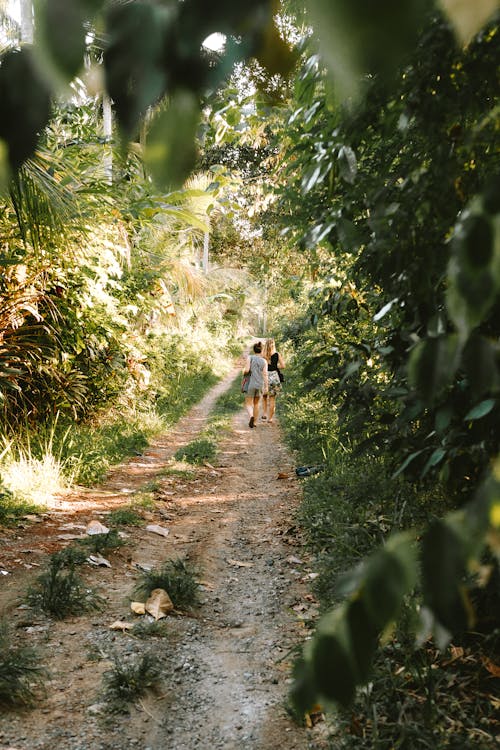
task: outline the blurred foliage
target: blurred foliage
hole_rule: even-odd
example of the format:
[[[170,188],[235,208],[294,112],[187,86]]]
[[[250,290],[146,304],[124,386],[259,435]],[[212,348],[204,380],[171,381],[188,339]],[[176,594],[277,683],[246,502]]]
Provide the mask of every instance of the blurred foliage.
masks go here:
[[[245,8],[225,0],[159,3],[44,0],[38,9],[36,46],[6,50],[0,64],[1,117],[0,180],[12,186],[5,196],[2,233],[7,248],[2,293],[9,311],[0,320],[0,372],[5,420],[20,413],[38,420],[50,410],[65,410],[79,420],[136,379],[137,391],[150,386],[141,344],[161,319],[168,339],[168,312],[176,302],[179,325],[171,357],[179,362],[169,383],[166,363],[151,352],[152,368],[163,374],[157,400],[162,410],[191,355],[184,356],[183,339],[201,320],[228,341],[247,291],[241,277],[228,291],[212,293],[207,306],[197,304],[208,288],[198,273],[178,273],[189,267],[196,241],[211,222],[216,229],[216,258],[233,257],[259,275],[263,292],[274,305],[272,326],[294,316],[283,329],[293,350],[298,390],[307,393],[310,414],[290,423],[290,432],[308,442],[305,451],[331,462],[340,454],[371,463],[384,503],[391,485],[409,516],[404,531],[383,530],[383,545],[358,566],[337,609],[323,616],[297,670],[296,704],[307,711],[319,698],[350,706],[358,685],[367,682],[379,640],[385,639],[416,589],[421,597],[421,614],[440,645],[471,627],[474,619],[473,578],[486,555],[498,555],[498,445],[500,240],[498,162],[498,2],[482,0],[474,5],[446,0],[367,1],[309,0],[303,3],[260,0]],[[73,152],[74,137],[52,139],[46,127],[58,92],[84,67],[86,26],[91,30],[94,69],[102,65],[123,141],[135,141],[114,164],[115,203],[98,209],[111,234],[94,242],[85,220],[90,204],[82,202],[71,223],[66,189],[97,207],[96,149]],[[227,215],[206,204],[202,222],[194,211],[179,211],[179,189],[194,165],[201,137],[207,148],[199,163],[215,177],[211,197],[218,196],[225,169],[237,169],[247,183],[225,199],[224,211],[239,210],[237,232],[228,232]],[[36,183],[30,158],[37,144],[52,149],[51,166],[38,170]],[[420,524],[422,509],[433,494],[439,498],[439,511],[429,525]],[[212,53],[202,46],[205,38],[216,31],[227,35],[223,49]],[[77,258],[70,273],[60,259],[62,245]],[[65,161],[74,159],[71,170],[61,170],[52,159],[56,152]],[[191,238],[178,247],[179,219]],[[56,30],[50,20],[64,9],[64,23]],[[206,308],[217,299],[217,315]]]
[[[339,106],[322,64],[328,58],[312,39],[303,59],[287,118],[274,133],[281,152],[274,187],[287,236],[302,247],[312,270],[302,287],[308,298],[301,317],[284,326],[283,334],[293,343],[293,393],[287,400],[290,437],[311,462],[329,460],[331,477],[312,478],[303,520],[315,539],[321,538],[319,594],[336,608],[323,616],[297,667],[293,699],[302,712],[318,704],[350,706],[356,698],[356,687],[370,681],[378,642],[387,640],[408,599],[416,594],[413,632],[418,631],[422,643],[432,634],[443,649],[453,635],[459,639],[485,617],[484,601],[475,594],[483,584],[498,603],[496,588],[476,576],[484,560],[492,556],[492,576],[497,567],[498,489],[490,470],[498,451],[498,230],[498,154],[494,147],[498,122],[498,24],[494,19],[464,48],[459,48],[445,19],[434,12],[423,27],[415,49],[406,49],[404,66],[390,84],[384,75],[363,80],[363,99]],[[351,575],[340,583],[339,572],[357,563]],[[338,465],[343,456],[347,468],[346,483]],[[398,510],[404,509],[403,532],[399,531]],[[303,393],[307,408],[295,400]]]

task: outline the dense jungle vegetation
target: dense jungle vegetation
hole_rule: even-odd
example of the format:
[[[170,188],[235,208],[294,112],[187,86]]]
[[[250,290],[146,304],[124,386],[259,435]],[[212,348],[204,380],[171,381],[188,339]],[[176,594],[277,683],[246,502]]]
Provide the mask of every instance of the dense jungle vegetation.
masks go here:
[[[274,334],[289,363],[281,416],[288,438],[304,462],[323,465],[324,471],[305,480],[301,518],[321,570],[314,587],[325,611],[297,661],[292,701],[297,716],[310,715],[318,705],[339,711],[335,748],[493,748],[499,636],[499,545],[500,229],[498,4],[423,0],[371,3],[360,0],[256,1],[248,9],[229,2],[103,2],[96,0],[46,0],[37,7],[32,46],[14,17],[4,13],[0,85],[0,267],[0,425],[1,519],[6,522],[42,496],[33,490],[52,476],[56,490],[69,481],[93,484],[111,464],[172,423],[222,373],[252,335]],[[221,36],[215,49],[201,45],[215,31]]]

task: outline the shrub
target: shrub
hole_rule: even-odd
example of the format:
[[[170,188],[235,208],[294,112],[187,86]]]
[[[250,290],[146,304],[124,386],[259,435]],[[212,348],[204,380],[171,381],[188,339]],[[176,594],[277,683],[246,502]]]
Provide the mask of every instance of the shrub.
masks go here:
[[[27,599],[30,606],[60,620],[64,619],[70,615],[78,615],[90,610],[101,609],[105,601],[93,590],[88,588],[75,571],[74,563],[68,566],[68,560],[61,560],[57,555],[51,558],[49,568],[38,577],[34,585],[28,590]]]
[[[109,704],[110,710],[116,713],[127,713],[129,703],[137,698],[141,697],[145,692],[158,684],[160,676],[160,666],[156,657],[150,654],[144,654],[139,661],[131,663],[123,663],[116,657],[114,661],[114,667],[103,675],[105,697]]]
[[[216,446],[212,440],[202,438],[194,441],[179,449],[175,454],[175,458],[180,461],[186,461],[187,463],[200,465],[206,462],[213,462],[216,456]]]
[[[55,553],[51,557],[51,561],[61,569],[66,568],[74,568],[75,566],[83,564],[86,560],[88,556],[87,551],[79,546],[71,545]]]
[[[5,622],[0,622],[0,704],[8,706],[32,706],[35,702],[38,688],[42,685],[47,675],[47,670],[41,666],[39,656],[34,649],[26,647],[13,647],[10,642],[8,628]]]
[[[156,588],[164,589],[169,595],[176,608],[188,608],[196,605],[198,601],[199,585],[197,579],[197,572],[181,559],[166,561],[161,568],[143,572],[142,577],[136,587],[136,592],[147,596]]]
[[[115,510],[110,513],[108,517],[110,524],[118,526],[140,526],[145,522],[139,512],[132,507],[124,507]]]
[[[101,554],[104,552],[121,547],[124,543],[116,529],[113,529],[106,533],[88,535],[85,539],[79,540],[79,544],[85,547],[90,552],[97,554]]]

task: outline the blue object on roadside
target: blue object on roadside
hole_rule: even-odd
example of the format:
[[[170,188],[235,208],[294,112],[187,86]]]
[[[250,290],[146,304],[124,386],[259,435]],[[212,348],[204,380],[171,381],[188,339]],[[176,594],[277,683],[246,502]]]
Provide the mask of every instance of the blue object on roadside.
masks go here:
[[[325,469],[325,465],[315,465],[313,466],[303,466],[295,468],[296,475],[299,477],[307,477],[318,473]]]

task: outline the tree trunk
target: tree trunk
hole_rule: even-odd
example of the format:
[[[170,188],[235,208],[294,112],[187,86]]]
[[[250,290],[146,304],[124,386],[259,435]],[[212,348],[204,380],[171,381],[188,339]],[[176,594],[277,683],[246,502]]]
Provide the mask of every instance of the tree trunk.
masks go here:
[[[21,37],[21,42],[27,44],[33,44],[34,31],[33,4],[32,0],[20,0],[20,15]]]
[[[203,252],[203,270],[206,275],[209,269],[209,233],[205,231],[204,235]]]
[[[112,111],[111,102],[107,94],[104,92],[102,102],[103,134],[105,138],[103,162],[104,173],[107,182],[111,185],[113,180],[112,141]]]

